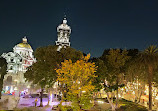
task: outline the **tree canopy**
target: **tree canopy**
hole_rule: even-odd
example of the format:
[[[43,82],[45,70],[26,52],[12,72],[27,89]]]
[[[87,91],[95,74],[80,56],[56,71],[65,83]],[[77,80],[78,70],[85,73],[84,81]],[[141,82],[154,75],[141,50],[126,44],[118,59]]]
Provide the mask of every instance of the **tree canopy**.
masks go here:
[[[86,109],[90,107],[91,107],[92,103],[91,105],[90,100],[92,100],[92,91],[93,91],[95,87],[92,84],[92,80],[93,82],[94,77],[96,77],[94,73],[96,72],[97,68],[94,63],[88,62],[90,56],[88,53],[88,55],[81,59],[73,63],[72,60],[65,60],[65,61],[61,63],[61,67],[56,70],[57,74],[58,72],[58,77],[57,79],[61,85],[66,87],[66,91],[65,89],[62,90],[62,94],[64,94],[66,92],[67,94],[65,99],[72,102],[71,106],[74,110],[78,111],[82,109]]]
[[[45,47],[41,47],[36,49],[34,54],[36,59],[37,59],[36,63],[35,63],[30,67],[29,67],[27,72],[25,73],[25,77],[28,81],[32,81],[34,85],[35,84],[38,84],[42,86],[43,88],[46,85],[52,85],[56,80],[56,72],[57,71],[53,70],[59,67],[60,67],[60,63],[66,59],[72,59],[74,61],[79,60],[77,59],[81,58],[82,54],[80,51],[76,51],[75,49],[71,48],[61,49],[61,50],[59,53],[57,50],[57,46],[47,46]]]

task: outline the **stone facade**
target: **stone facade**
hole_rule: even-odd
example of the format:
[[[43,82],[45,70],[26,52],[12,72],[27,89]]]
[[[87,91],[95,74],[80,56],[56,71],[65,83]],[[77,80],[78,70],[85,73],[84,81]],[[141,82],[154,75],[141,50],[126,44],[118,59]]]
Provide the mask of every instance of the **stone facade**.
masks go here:
[[[6,59],[7,63],[8,63],[7,66],[7,73],[4,78],[4,89],[5,91],[14,92],[12,91],[17,90],[21,91],[25,89],[26,89],[29,84],[25,82],[24,73],[26,72],[27,68],[27,67],[31,66],[35,61],[36,63],[36,60],[33,55],[33,51],[31,47],[27,42],[27,38],[25,36],[22,40],[22,43],[17,44],[13,49],[13,52],[3,53],[1,56]]]

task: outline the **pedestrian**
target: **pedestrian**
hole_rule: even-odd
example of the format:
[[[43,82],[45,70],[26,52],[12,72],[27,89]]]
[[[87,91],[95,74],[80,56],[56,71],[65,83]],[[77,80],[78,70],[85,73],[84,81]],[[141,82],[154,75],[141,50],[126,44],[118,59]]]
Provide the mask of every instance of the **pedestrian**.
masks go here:
[[[35,102],[35,108],[37,105],[38,99],[36,97]]]

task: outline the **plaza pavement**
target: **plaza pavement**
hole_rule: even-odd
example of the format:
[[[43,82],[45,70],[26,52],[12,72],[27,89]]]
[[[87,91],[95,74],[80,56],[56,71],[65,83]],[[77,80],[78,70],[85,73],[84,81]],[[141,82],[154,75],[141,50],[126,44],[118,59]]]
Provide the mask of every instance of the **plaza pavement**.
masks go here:
[[[56,101],[50,102],[49,106],[47,106],[47,102],[48,102],[47,98],[43,98],[43,106],[45,107],[38,107],[40,104],[40,100],[38,97],[37,107],[35,107],[35,102],[34,104],[35,98],[22,98],[21,96],[21,98],[10,95],[6,96],[2,96],[2,99],[0,101],[1,102],[5,103],[2,105],[5,107],[1,107],[0,110],[11,110],[15,109],[13,110],[17,111],[25,109],[29,109],[33,111],[53,111],[52,108],[54,105],[58,105],[59,103],[59,101]],[[104,103],[99,103],[96,101],[97,103],[95,107],[96,108],[92,108],[91,111],[104,111],[110,108],[111,107],[109,103],[103,102]],[[7,99],[8,99],[9,99],[8,103],[2,102]],[[72,104],[70,103],[62,103],[65,104]]]

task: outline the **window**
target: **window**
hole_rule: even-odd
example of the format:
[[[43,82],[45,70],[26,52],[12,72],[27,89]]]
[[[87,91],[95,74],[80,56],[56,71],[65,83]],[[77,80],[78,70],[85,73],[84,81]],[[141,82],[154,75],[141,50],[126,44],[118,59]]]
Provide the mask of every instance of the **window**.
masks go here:
[[[12,58],[9,60],[12,62],[15,60]]]
[[[13,66],[10,66],[10,70],[13,70]]]

